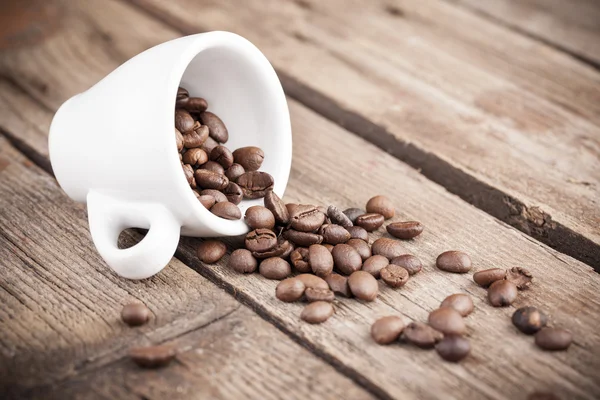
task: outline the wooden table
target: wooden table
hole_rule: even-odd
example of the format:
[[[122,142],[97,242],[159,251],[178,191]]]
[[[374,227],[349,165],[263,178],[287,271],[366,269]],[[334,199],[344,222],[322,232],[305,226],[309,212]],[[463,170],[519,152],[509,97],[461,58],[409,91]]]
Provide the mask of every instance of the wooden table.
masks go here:
[[[600,276],[600,183],[600,3],[593,0],[498,0],[296,1],[94,0],[66,3],[60,27],[40,42],[0,52],[0,398],[166,399],[211,398],[310,399],[367,398],[398,399],[524,399],[535,390],[551,391],[564,399],[600,397]],[[401,218],[421,220],[427,232],[406,246],[424,261],[424,270],[399,291],[384,287],[374,304],[345,299],[336,302],[336,315],[319,327],[300,322],[301,304],[284,304],[273,297],[276,284],[257,275],[243,277],[226,268],[226,258],[217,265],[204,265],[193,254],[199,239],[184,238],[167,269],[145,281],[127,281],[113,274],[96,253],[88,232],[85,207],[68,199],[52,177],[46,137],[51,116],[65,99],[88,88],[127,59],[149,47],[178,36],[211,30],[231,30],[251,39],[273,63],[287,92],[293,125],[294,161],[285,201],[360,207],[371,195],[384,194],[394,199]],[[408,320],[423,320],[449,293],[469,292],[477,308],[467,319],[473,353],[459,365],[443,362],[434,351],[422,351],[406,345],[378,346],[369,338],[369,325],[380,316],[398,313]],[[474,284],[470,275],[451,275],[434,268],[435,256],[448,249],[463,249],[471,254],[476,268],[524,266],[533,272],[537,282],[510,307],[495,310],[486,303],[485,291]],[[509,323],[515,308],[535,304],[550,313],[552,324],[571,328],[576,339],[567,352],[543,352]],[[155,371],[138,370],[125,356],[133,344],[175,343],[180,352],[174,365]],[[131,300],[142,300],[154,312],[149,325],[129,329],[119,320],[120,307]],[[123,238],[124,242],[137,240],[135,231]]]

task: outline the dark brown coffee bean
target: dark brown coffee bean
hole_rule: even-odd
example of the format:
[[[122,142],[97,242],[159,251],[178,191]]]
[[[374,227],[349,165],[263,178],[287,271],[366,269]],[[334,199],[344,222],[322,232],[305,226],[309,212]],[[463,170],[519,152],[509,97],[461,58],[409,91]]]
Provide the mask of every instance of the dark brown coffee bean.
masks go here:
[[[421,348],[432,348],[437,343],[443,339],[444,334],[434,329],[428,325],[421,322],[411,322],[404,330],[402,334],[402,339]]]
[[[226,201],[224,202],[220,202],[216,203],[212,206],[210,210],[213,214],[225,219],[230,220],[238,220],[242,217],[240,209],[234,204],[230,202]]]
[[[447,251],[440,254],[437,259],[436,262],[437,267],[441,270],[454,273],[465,273],[469,271],[472,266],[471,259],[468,254],[460,251]]]
[[[321,227],[325,219],[325,215],[319,211],[317,207],[310,205],[299,205],[290,217],[291,227],[297,231],[306,232],[314,232]]]
[[[208,209],[210,209],[216,202],[215,198],[213,196],[207,195],[200,195],[199,194],[198,199],[203,206]]]
[[[299,204],[293,203],[287,203],[285,205],[287,211],[291,218],[291,216],[295,211]]]
[[[369,240],[368,232],[363,228],[359,226],[353,226],[345,229],[350,233],[352,239],[360,239],[365,241],[366,242],[370,241]]]
[[[516,285],[517,289],[522,290],[528,289],[531,284],[533,280],[533,276],[527,269],[519,267],[514,267],[506,271],[506,280],[510,281]]]
[[[129,350],[129,356],[133,362],[142,368],[159,368],[167,365],[176,357],[176,351],[174,347],[169,345],[161,345],[157,346],[134,347]]]
[[[189,93],[186,89],[182,87],[178,87],[176,98],[176,100],[186,99],[189,97]]]
[[[195,121],[189,113],[188,111],[181,109],[176,109],[175,114],[175,128],[184,134],[192,130],[194,126]]]
[[[321,277],[324,277],[328,275],[333,271],[334,263],[332,254],[323,246],[319,244],[314,244],[309,247],[309,254],[308,258],[310,267],[313,273]]]
[[[465,358],[470,352],[471,348],[469,340],[459,335],[445,335],[443,339],[435,346],[437,353],[445,360],[451,362],[457,362]]]
[[[325,280],[313,274],[304,273],[296,276],[295,279],[300,279],[304,283],[307,288],[324,289],[330,288]]]
[[[258,267],[258,263],[256,259],[252,256],[251,250],[243,249],[237,249],[232,252],[228,262],[228,267],[239,273],[251,273],[255,271]]]
[[[221,190],[225,188],[229,184],[229,180],[223,175],[209,170],[203,169],[197,169],[194,174],[195,179],[198,186],[204,189],[212,189]]]
[[[360,269],[362,265],[362,259],[358,252],[351,246],[347,244],[338,244],[333,248],[332,254],[334,261],[335,268],[340,272],[345,275],[349,275],[356,271]]]
[[[263,150],[258,147],[253,146],[249,146],[236,149],[233,153],[233,155],[235,162],[243,166],[246,171],[257,171],[261,166],[263,162],[264,158],[264,154]]]
[[[332,302],[335,300],[335,296],[334,292],[329,289],[323,289],[307,288],[304,294],[306,299],[310,303],[318,301],[323,301]]]
[[[389,344],[397,340],[405,328],[405,324],[401,317],[395,316],[388,316],[378,319],[371,327],[371,335],[375,342],[382,345]]]
[[[232,182],[231,182],[227,185],[228,186],[222,190],[223,194],[227,197],[228,201],[236,205],[240,204],[243,198],[243,194],[241,188],[236,184]]]
[[[218,145],[211,150],[210,156],[210,160],[216,162],[221,165],[225,169],[227,169],[233,165],[233,156],[230,150],[226,147],[222,145]]]
[[[324,278],[327,283],[329,287],[336,295],[340,295],[347,298],[352,297],[352,294],[349,287],[348,282],[348,278],[344,276],[334,273],[332,273]]]
[[[220,143],[226,143],[229,137],[227,129],[225,125],[221,119],[213,113],[207,111],[199,114],[199,119],[202,123],[204,125],[208,126],[210,135],[211,138]]]
[[[390,260],[401,255],[410,253],[407,250],[400,241],[393,239],[383,237],[376,240],[373,244],[371,250],[374,255],[382,255]]]
[[[364,301],[374,301],[378,294],[379,289],[377,281],[372,275],[367,272],[363,271],[355,271],[350,275],[348,279],[348,283],[351,293],[357,298]]]
[[[271,175],[265,172],[255,171],[250,171],[243,174],[237,179],[237,183],[242,189],[245,198],[252,199],[264,197],[269,191],[272,191],[274,183],[273,178]]]
[[[226,253],[227,249],[226,245],[222,242],[218,240],[205,240],[198,245],[197,252],[198,257],[202,262],[210,264],[215,263],[221,259]]]
[[[506,275],[506,271],[504,269],[496,268],[493,268],[485,270],[479,271],[473,274],[473,280],[479,285],[483,287],[487,287],[496,281],[500,280],[505,279]]]
[[[262,259],[274,257],[286,258],[286,253],[288,254],[293,251],[293,247],[290,242],[281,237],[278,240],[278,244],[273,248],[269,250],[262,252],[252,252],[253,256],[258,259]]]
[[[184,147],[188,149],[202,147],[209,137],[208,134],[208,127],[196,123],[193,128],[193,129],[187,132],[183,132],[183,141]]]
[[[180,131],[175,128],[176,145],[177,147],[178,152],[180,152],[182,151],[184,147],[183,136]]]
[[[434,310],[430,313],[428,318],[428,322],[431,327],[447,335],[463,335],[466,331],[466,326],[462,316],[459,312],[452,308],[446,307]]]
[[[290,245],[286,247],[284,252],[280,255],[280,257],[289,261],[291,253],[295,250],[295,248],[294,244],[286,240],[286,242]],[[280,239],[285,239],[281,237]]]
[[[389,286],[393,288],[397,288],[403,286],[408,282],[409,278],[409,274],[407,270],[399,266],[393,264],[389,264],[380,271],[380,276],[383,281]]]
[[[335,224],[339,225],[345,228],[353,227],[353,222],[340,210],[336,206],[330,205],[327,209],[327,215],[331,220]]]
[[[228,201],[227,197],[221,192],[217,190],[211,189],[205,189],[200,192],[201,197],[202,196],[207,195],[212,196],[215,200],[216,203],[224,202]]]
[[[193,148],[186,151],[183,155],[182,159],[184,163],[189,164],[193,166],[199,167],[200,166],[208,161],[208,157],[203,149],[197,148]]]
[[[334,309],[331,303],[323,301],[318,301],[311,303],[304,308],[301,314],[301,319],[308,323],[312,324],[316,324],[324,322],[332,316],[334,312]]]
[[[307,247],[313,244],[318,244],[322,243],[323,238],[321,235],[313,233],[296,231],[296,230],[291,229],[283,232],[283,236],[298,246]]]
[[[225,174],[228,179],[233,182],[236,182],[237,178],[245,173],[244,169],[240,164],[234,163],[225,171]]]
[[[466,317],[468,315],[473,311],[474,307],[473,301],[469,295],[460,293],[458,294],[454,294],[447,297],[441,302],[440,308],[449,307],[454,309],[459,312],[462,317]]]
[[[361,239],[350,239],[345,243],[353,247],[358,252],[361,257],[363,261],[371,257],[371,249],[368,244],[368,243]]]
[[[330,224],[325,224],[320,227],[319,232],[323,237],[323,241],[330,244],[335,245],[342,243],[346,243],[351,237],[349,232],[345,228],[340,225]]]
[[[265,207],[259,206],[250,206],[246,211],[245,216],[245,220],[248,225],[251,229],[256,229],[260,228],[273,229],[275,225],[275,219],[271,211]]]
[[[379,255],[373,255],[364,261],[362,268],[362,270],[369,273],[377,279],[381,278],[380,277],[380,271],[384,268],[389,265],[389,261],[386,257]]]
[[[366,231],[371,232],[376,230],[381,227],[384,222],[384,218],[381,214],[370,213],[364,214],[356,218],[355,224],[365,229]]]
[[[290,255],[290,260],[295,269],[299,272],[306,273],[311,272],[311,268],[309,264],[309,249],[302,247],[297,247]]]
[[[421,234],[424,228],[420,222],[414,221],[408,221],[406,222],[395,222],[388,225],[386,227],[387,232],[391,235],[397,238],[406,240],[411,239]]]
[[[565,329],[557,328],[545,327],[535,334],[535,342],[537,346],[545,350],[553,351],[557,351],[566,350],[570,345],[572,343],[573,337],[571,332]]]
[[[202,170],[206,170],[211,171],[220,175],[224,175],[225,171],[223,167],[218,163],[214,161],[209,161],[200,166],[201,171]]]
[[[151,315],[150,309],[143,304],[139,303],[131,303],[124,306],[121,311],[121,317],[124,323],[130,326],[140,326],[146,323],[149,319]]]
[[[531,335],[537,332],[541,329],[546,326],[548,319],[547,315],[542,312],[534,307],[522,307],[515,311],[512,316],[512,323],[522,332],[526,334]]]
[[[196,182],[194,176],[194,171],[191,165],[187,164],[183,164],[183,166],[182,167],[187,181],[191,188],[195,188],[197,187]]]
[[[343,211],[343,212],[350,220],[353,224],[356,224],[356,218],[360,216],[366,214],[366,211],[362,209],[358,208],[349,208]]]
[[[290,222],[290,217],[286,207],[282,200],[274,192],[270,191],[265,195],[264,200],[264,204],[266,208],[270,210],[273,214],[275,218],[276,223],[286,225]]]
[[[206,139],[202,144],[200,147],[201,148],[208,154],[210,154],[214,148],[215,147],[219,145],[219,143],[209,136],[208,135],[208,129],[209,128],[204,125],[202,126],[206,128],[205,131],[207,134]]]
[[[290,264],[286,261],[278,257],[273,257],[262,260],[259,266],[259,273],[264,277],[268,279],[279,280],[285,279],[291,275],[291,268]]]
[[[330,253],[333,251],[334,246],[330,244],[326,244],[328,243],[322,245],[327,248]]]
[[[410,254],[406,254],[393,258],[389,263],[400,266],[407,270],[411,276],[421,271],[422,267],[421,261],[416,257]]]
[[[549,392],[537,391],[536,392],[532,392],[527,398],[527,400],[560,400],[560,398],[554,394]]]
[[[276,297],[280,300],[286,302],[294,302],[300,300],[304,294],[306,288],[304,284],[301,280],[294,278],[288,278],[283,280],[277,285],[276,290]]]
[[[245,238],[245,247],[249,250],[253,252],[264,252],[268,250],[273,249],[278,243],[277,236],[272,230],[268,229],[264,229],[260,228],[252,231],[247,234]]]
[[[511,305],[517,297],[518,293],[518,289],[512,282],[505,280],[495,281],[489,288],[488,291],[488,299],[491,305],[495,307],[503,307]]]
[[[395,214],[395,209],[393,204],[387,197],[382,195],[379,195],[372,198],[368,201],[366,205],[366,209],[367,213],[371,213],[378,214],[382,215],[385,219],[391,219]]]
[[[183,104],[183,108],[184,108],[189,112],[194,114],[198,114],[204,112],[208,108],[208,104],[206,100],[202,98],[198,97],[189,97],[185,103]]]

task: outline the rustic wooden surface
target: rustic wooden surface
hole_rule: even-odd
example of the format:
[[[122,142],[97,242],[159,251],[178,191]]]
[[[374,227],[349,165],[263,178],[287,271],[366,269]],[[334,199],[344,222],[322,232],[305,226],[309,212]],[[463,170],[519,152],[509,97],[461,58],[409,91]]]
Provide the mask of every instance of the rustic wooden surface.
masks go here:
[[[597,313],[600,308],[600,279],[591,267],[546,246],[473,207],[397,159],[398,132],[389,126],[391,156],[381,151],[375,133],[357,132],[375,146],[341,127],[345,123],[314,104],[324,104],[321,92],[334,99],[347,91],[357,91],[344,107],[366,106],[361,112],[365,121],[382,123],[374,108],[386,94],[382,85],[362,84],[369,79],[391,79],[408,74],[398,61],[378,53],[359,73],[333,57],[326,47],[338,28],[342,46],[350,46],[343,37],[351,13],[303,1],[264,8],[261,16],[255,2],[231,10],[229,3],[203,2],[202,27],[181,17],[186,6],[197,17],[193,3],[164,10],[168,25],[134,6],[118,2],[90,1],[85,9],[72,8],[66,29],[37,47],[0,54],[0,131],[30,159],[49,172],[46,133],[53,112],[67,98],[91,85],[122,62],[146,48],[194,29],[237,29],[260,46],[283,72],[284,83],[303,104],[290,100],[294,135],[294,164],[285,200],[349,206],[361,205],[373,194],[384,193],[396,200],[401,219],[420,219],[428,228],[422,237],[406,245],[425,262],[425,270],[400,291],[382,287],[379,300],[370,304],[344,299],[336,303],[336,316],[321,326],[308,326],[299,320],[301,305],[280,303],[273,296],[276,283],[257,276],[240,276],[219,265],[202,265],[193,254],[197,239],[184,239],[171,265],[154,278],[139,283],[120,280],[105,267],[90,242],[83,207],[72,204],[53,181],[2,140],[0,146],[0,244],[2,304],[9,305],[0,311],[0,392],[43,398],[50,390],[59,398],[193,398],[201,395],[222,398],[292,398],[499,398],[522,399],[532,390],[549,389],[564,398],[594,398],[600,396],[600,333]],[[369,325],[378,317],[390,313],[421,321],[448,294],[465,291],[474,297],[476,310],[467,320],[474,354],[457,366],[442,362],[435,353],[398,345],[383,347],[375,345],[368,336]],[[470,251],[476,268],[526,266],[538,277],[533,289],[522,293],[513,308],[493,309],[486,304],[485,291],[475,286],[469,275],[444,274],[432,267],[437,254],[452,247]],[[466,95],[446,81],[439,83],[444,96],[432,90],[428,102],[420,90],[427,74],[443,74],[423,61],[424,76],[411,70],[415,84],[402,77],[396,101],[405,105],[426,124],[457,119],[446,108],[469,107],[466,98],[480,90],[478,77],[460,76]],[[571,327],[576,341],[566,353],[539,352],[530,338],[517,333],[508,320],[515,307],[537,305],[551,313],[553,324]],[[553,49],[544,59],[561,78],[533,91],[535,101],[523,116],[509,104],[504,112],[524,121],[533,113],[552,114],[543,108],[545,95],[577,97],[573,86],[554,92],[563,83],[582,86],[595,75]],[[157,372],[139,372],[122,355],[134,342],[175,340],[183,352],[173,367]],[[508,45],[513,36],[524,46],[542,46],[449,5],[440,6],[441,11],[403,1],[385,12],[386,18],[452,12]],[[119,306],[132,297],[147,302],[157,317],[141,330],[128,330],[118,321]],[[518,94],[528,95],[521,85],[541,71],[518,67],[501,72],[481,55],[467,59],[487,74],[510,83]],[[288,35],[270,35],[272,29],[291,30],[290,17],[301,15],[301,32],[315,39],[291,48]],[[443,20],[437,24],[421,23],[416,38],[427,39],[433,55],[440,52],[433,39],[450,30]],[[577,114],[584,127],[594,124],[594,105],[579,98]],[[353,57],[377,50],[365,31],[360,33]],[[366,8],[363,17],[382,33],[388,21],[373,13],[374,8]],[[557,163],[575,163],[578,171],[593,166],[553,152]],[[485,113],[477,123],[496,127],[507,122]],[[511,132],[513,140],[535,142],[526,128]],[[324,82],[334,66],[342,86]],[[448,157],[441,145],[430,149],[442,161]],[[572,139],[557,144],[578,153]],[[501,145],[503,136],[493,134],[489,146]],[[485,183],[502,192],[506,190],[491,179]],[[539,183],[555,191],[554,180]],[[331,119],[332,123],[308,109],[307,105]],[[385,35],[401,50],[400,39]],[[312,62],[300,60],[296,52],[303,52]],[[422,116],[424,104],[435,112]],[[477,38],[479,47],[485,43],[485,35]],[[481,171],[468,170],[480,180]],[[252,308],[262,319],[234,299]],[[298,392],[289,392],[297,380]],[[348,77],[361,77],[348,85]],[[460,54],[468,57],[466,45]]]

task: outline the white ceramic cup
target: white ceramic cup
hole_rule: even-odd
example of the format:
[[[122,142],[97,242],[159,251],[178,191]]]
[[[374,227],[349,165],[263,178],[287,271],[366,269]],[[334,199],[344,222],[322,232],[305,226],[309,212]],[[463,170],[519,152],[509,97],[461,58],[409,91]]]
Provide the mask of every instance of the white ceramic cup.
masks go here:
[[[228,32],[211,32],[180,38],[158,45],[132,58],[88,90],[71,98],[62,105],[54,117],[50,128],[49,141],[50,158],[56,178],[66,193],[76,201],[87,202],[90,231],[97,250],[111,268],[119,275],[133,279],[149,278],[166,266],[175,252],[180,235],[204,237],[241,235],[249,231],[243,220],[232,221],[216,217],[201,205],[190,188],[182,170],[176,147],[174,128],[174,107],[178,85],[187,88],[192,96],[200,96],[208,101],[209,109],[220,117],[228,128],[230,140],[225,144],[231,149],[251,145],[262,147],[265,157],[261,170],[270,173],[275,181],[274,192],[282,196],[288,180],[291,164],[292,143],[289,113],[284,93],[275,71],[262,53],[246,39]],[[133,227],[149,229],[143,241],[128,249],[119,249],[116,242],[122,230]],[[240,208],[243,215],[248,206],[262,204],[262,199],[241,201]]]

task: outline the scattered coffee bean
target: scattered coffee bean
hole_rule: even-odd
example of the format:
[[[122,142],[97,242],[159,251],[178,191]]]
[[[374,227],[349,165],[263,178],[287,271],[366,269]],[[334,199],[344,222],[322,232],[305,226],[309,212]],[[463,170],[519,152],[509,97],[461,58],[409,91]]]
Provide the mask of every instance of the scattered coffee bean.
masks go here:
[[[186,133],[192,130],[195,124],[194,120],[188,111],[180,109],[176,109],[175,114],[175,128],[182,133]]]
[[[370,273],[363,271],[355,271],[350,275],[348,279],[348,283],[351,293],[357,298],[364,301],[373,301],[376,299],[379,290],[377,281]]]
[[[216,240],[205,240],[198,245],[197,252],[198,257],[202,262],[211,264],[215,263],[221,259],[225,255],[227,251],[227,247],[223,242]]]
[[[435,344],[442,340],[444,336],[442,332],[437,331],[428,325],[421,322],[411,322],[404,330],[401,337],[405,341],[415,345],[421,348],[431,348],[435,346]]]
[[[234,163],[225,171],[225,176],[232,182],[236,182],[237,178],[246,172],[242,166],[240,164]]]
[[[362,209],[358,208],[349,208],[343,211],[343,212],[350,220],[353,224],[356,224],[356,219],[360,216],[366,214],[366,211]]]
[[[208,157],[205,151],[199,148],[191,148],[184,153],[182,159],[184,163],[189,164],[197,167],[202,165],[208,161]]]
[[[190,149],[199,147],[206,152],[206,147],[203,147],[209,138],[208,128],[206,126],[202,126],[196,123],[193,129],[187,132],[183,132],[183,142],[184,148]]]
[[[246,171],[257,171],[261,166],[263,162],[264,158],[264,154],[263,150],[257,147],[251,146],[239,148],[232,153],[236,163],[240,164]]]
[[[323,239],[321,235],[314,233],[306,232],[302,232],[291,229],[284,231],[283,236],[298,246],[307,247],[313,244],[318,244],[322,243]]]
[[[469,255],[463,252],[459,251],[447,251],[440,254],[437,259],[436,262],[437,267],[441,270],[454,273],[464,273],[468,272],[471,268],[472,264]]]
[[[203,169],[199,169],[195,171],[194,175],[197,185],[202,188],[211,189],[221,190],[225,188],[229,184],[229,180],[223,175],[209,170]]]
[[[409,253],[400,241],[393,239],[383,237],[376,240],[373,244],[371,250],[374,255],[382,255],[390,260],[401,255]]]
[[[519,267],[514,267],[506,271],[506,280],[510,281],[516,285],[517,289],[522,290],[528,289],[531,284],[533,280],[533,276],[527,269]]]
[[[121,317],[124,323],[130,326],[139,326],[145,324],[149,320],[151,313],[150,309],[143,304],[139,303],[131,303],[124,306],[121,311]]]
[[[366,231],[371,232],[376,230],[381,227],[384,222],[384,218],[381,214],[370,213],[364,214],[356,218],[355,224],[365,229]]]
[[[324,322],[332,316],[334,312],[333,306],[329,302],[321,301],[318,301],[311,303],[304,308],[301,314],[301,319],[308,323],[312,324],[316,324]]]
[[[431,327],[447,335],[463,335],[466,331],[466,327],[463,318],[459,312],[452,308],[446,307],[434,310],[430,313],[428,318],[428,322]]]
[[[391,235],[397,238],[406,240],[411,239],[421,234],[424,228],[420,222],[414,221],[408,221],[406,222],[395,222],[388,225],[386,227],[387,232]]]
[[[353,222],[340,210],[336,206],[330,205],[327,209],[327,216],[331,219],[332,223],[339,225],[345,228],[349,228],[353,226]]]
[[[393,204],[387,197],[382,195],[379,195],[372,198],[368,201],[366,205],[366,209],[367,213],[371,213],[378,214],[382,215],[385,219],[391,219],[395,214],[395,209]]]
[[[227,128],[220,118],[214,114],[210,112],[206,111],[199,115],[199,119],[202,123],[204,125],[208,126],[209,130],[210,137],[216,141],[220,143],[226,143],[229,137]]]
[[[232,166],[233,162],[233,155],[230,150],[226,147],[222,145],[218,145],[211,150],[210,156],[210,160],[216,162],[222,166],[225,170]]]
[[[329,250],[323,246],[319,244],[313,244],[308,248],[309,254],[308,258],[309,260],[309,265],[313,273],[321,277],[325,277],[333,271],[334,263],[333,257]]]
[[[355,250],[360,254],[361,258],[363,261],[367,259],[372,255],[371,251],[371,247],[368,244],[368,243],[361,239],[351,239],[345,243],[355,248]]]
[[[273,190],[274,181],[272,176],[266,172],[256,171],[246,172],[237,178],[237,183],[241,188],[244,194],[244,198],[253,199],[264,197],[268,192]]]
[[[192,189],[196,188],[197,187],[196,182],[194,178],[194,172],[192,166],[188,164],[184,164],[183,166],[183,170],[188,183]]]
[[[271,211],[269,211],[266,207],[258,206],[250,206],[246,211],[245,216],[245,220],[248,226],[252,229],[264,228],[269,229],[273,229],[275,225],[275,218]]]
[[[291,227],[296,230],[303,232],[314,232],[321,227],[325,219],[325,215],[319,211],[317,207],[310,205],[298,205],[290,217]]]
[[[268,209],[273,213],[276,223],[286,225],[290,222],[289,214],[285,205],[281,199],[274,192],[270,191],[265,195],[264,200],[264,206]]]
[[[537,346],[545,350],[553,351],[557,351],[566,350],[570,345],[572,343],[573,337],[571,332],[567,330],[559,328],[545,327],[535,334],[535,342]]]
[[[547,315],[542,312],[536,308],[531,306],[520,308],[513,313],[512,318],[512,323],[522,332],[526,334],[531,335],[537,332],[541,329],[546,326],[548,319]]]
[[[409,274],[407,270],[399,266],[393,264],[389,264],[380,271],[380,276],[383,281],[389,286],[393,288],[397,288],[403,286],[408,282],[409,278]]]
[[[176,352],[174,347],[167,345],[160,345],[156,346],[134,347],[129,350],[129,356],[133,362],[142,368],[159,368],[167,365],[175,358]]]
[[[346,243],[351,237],[349,232],[345,228],[340,225],[332,224],[323,224],[319,230],[319,234],[323,236],[323,241],[329,244],[336,245],[342,243]]]
[[[327,283],[329,287],[336,295],[340,295],[347,298],[352,297],[352,294],[349,287],[348,282],[348,278],[344,276],[334,273],[332,273],[324,278]]]
[[[205,170],[210,171],[216,173],[220,175],[224,175],[225,173],[225,169],[218,163],[214,161],[209,161],[199,167],[201,170]]]
[[[359,226],[353,226],[345,229],[350,233],[352,239],[359,239],[363,240],[368,243],[369,239],[368,232],[363,228]]]
[[[282,238],[278,238],[277,244],[274,248],[264,251],[260,252],[254,251],[252,253],[253,256],[258,259],[262,259],[274,257],[279,257],[284,259],[293,251],[293,247],[290,242]]]
[[[278,242],[276,234],[272,230],[259,228],[248,233],[245,238],[245,247],[249,250],[253,252],[263,252],[271,249],[275,247]]]
[[[276,297],[280,300],[286,302],[294,302],[299,300],[303,296],[306,289],[305,285],[302,281],[295,278],[288,278],[283,280],[277,285],[276,290]]]
[[[241,189],[236,183],[230,182],[227,186],[227,187],[223,189],[223,193],[227,198],[229,202],[234,204],[236,205],[240,204],[243,198],[243,194]]]
[[[332,255],[334,260],[334,264],[337,270],[343,274],[349,275],[356,271],[360,269],[362,265],[362,259],[358,252],[351,246],[347,244],[338,244],[333,248]]]
[[[325,280],[317,276],[306,273],[296,275],[295,279],[300,279],[304,283],[307,288],[328,289],[329,287]]]
[[[397,340],[401,334],[405,327],[404,321],[399,316],[388,316],[378,319],[371,327],[371,335],[375,342],[382,345],[389,344]]]
[[[327,248],[330,253],[333,251],[334,246],[330,244],[329,244],[326,243],[322,245]]]
[[[492,283],[488,290],[488,299],[491,305],[495,307],[503,307],[511,305],[517,297],[518,291],[516,286],[512,282],[505,280],[500,280]]]
[[[299,204],[291,203],[287,203],[286,205],[285,203],[286,210],[287,210],[290,217],[295,211],[298,208]]]
[[[480,271],[473,274],[473,280],[479,285],[483,287],[489,287],[493,282],[500,280],[505,279],[506,275],[506,271],[504,269],[496,268],[493,268]]]
[[[377,279],[381,278],[380,277],[380,271],[384,268],[389,265],[389,261],[386,257],[379,255],[373,255],[364,261],[362,268],[362,270],[371,274]]]
[[[300,247],[291,252],[290,260],[295,269],[299,272],[305,273],[312,272],[309,264],[309,249],[302,247]]]
[[[322,301],[333,302],[335,299],[335,295],[333,291],[329,289],[323,289],[307,288],[304,294],[307,301],[313,303],[311,302]]]
[[[454,294],[447,297],[441,302],[440,308],[449,307],[454,309],[459,312],[462,317],[466,317],[468,315],[473,311],[474,307],[473,301],[469,295],[460,293],[458,294]]]
[[[228,266],[238,273],[251,273],[255,271],[258,267],[258,263],[256,259],[251,254],[250,250],[244,249],[237,249],[232,252],[228,262]]]
[[[210,209],[216,202],[215,198],[213,196],[207,195],[198,195],[198,199],[203,206],[208,209]]]
[[[421,271],[422,267],[421,261],[416,257],[410,254],[406,254],[393,258],[389,263],[400,266],[407,270],[411,276]]]
[[[200,195],[208,195],[213,197],[214,198],[216,203],[224,202],[228,201],[227,197],[221,192],[217,190],[211,189],[205,189],[200,192]]]
[[[259,274],[268,279],[279,280],[285,279],[291,275],[291,269],[290,264],[286,261],[278,257],[273,257],[262,260],[259,266]]]
[[[241,217],[241,212],[239,208],[234,204],[230,202],[226,201],[224,202],[218,202],[212,206],[210,210],[213,214],[225,219],[232,220],[239,220]]]
[[[471,348],[469,340],[459,335],[445,335],[443,339],[438,343],[436,344],[435,348],[437,352],[444,360],[452,362],[457,362],[465,358],[470,352]]]

